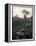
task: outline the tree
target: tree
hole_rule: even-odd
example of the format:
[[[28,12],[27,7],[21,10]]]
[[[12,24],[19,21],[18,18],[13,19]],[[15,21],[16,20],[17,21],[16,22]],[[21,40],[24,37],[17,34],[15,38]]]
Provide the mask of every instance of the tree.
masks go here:
[[[24,16],[24,27],[26,23],[26,15],[30,14],[29,13],[29,11],[23,10],[22,11],[22,12]],[[26,30],[25,26],[24,29],[25,30]]]

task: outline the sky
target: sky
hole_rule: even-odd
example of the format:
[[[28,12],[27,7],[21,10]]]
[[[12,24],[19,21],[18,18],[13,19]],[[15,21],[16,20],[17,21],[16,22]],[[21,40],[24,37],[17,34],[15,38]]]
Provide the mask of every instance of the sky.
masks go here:
[[[29,12],[31,14],[29,14],[25,17],[30,18],[32,15],[32,7],[30,6],[22,6],[24,7],[17,6],[13,6],[13,16],[14,18],[17,14],[17,17],[24,18],[24,13],[23,15],[22,10],[25,10]]]

